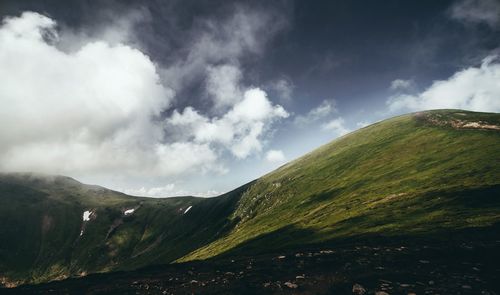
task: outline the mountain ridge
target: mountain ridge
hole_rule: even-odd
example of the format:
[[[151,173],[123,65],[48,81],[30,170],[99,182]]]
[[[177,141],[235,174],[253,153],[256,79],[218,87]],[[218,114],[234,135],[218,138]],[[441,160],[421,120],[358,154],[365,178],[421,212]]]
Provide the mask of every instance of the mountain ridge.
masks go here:
[[[497,128],[500,124],[500,114],[470,112],[459,110],[437,110],[404,115],[381,121],[348,134],[276,169],[256,180],[215,198],[182,197],[161,199],[134,197],[95,186],[84,185],[71,178],[57,176],[55,182],[17,182],[0,173],[0,239],[9,242],[0,244],[0,273],[5,283],[36,283],[99,272],[136,269],[144,266],[263,252],[341,240],[378,236],[388,237],[401,235],[412,236],[480,227],[489,228],[500,221],[500,168],[494,163],[500,163],[500,135]],[[88,211],[90,215],[84,221],[81,214]],[[19,217],[20,210],[25,210],[26,216]],[[129,215],[124,212],[134,209]]]

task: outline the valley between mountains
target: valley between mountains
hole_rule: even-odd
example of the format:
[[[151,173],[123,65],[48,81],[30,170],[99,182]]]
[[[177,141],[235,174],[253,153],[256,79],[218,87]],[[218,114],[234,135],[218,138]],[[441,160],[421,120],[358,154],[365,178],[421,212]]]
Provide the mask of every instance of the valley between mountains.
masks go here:
[[[284,292],[298,294],[499,294],[500,258],[500,114],[450,110],[437,110],[398,116],[360,129],[335,140],[235,190],[214,198],[181,197],[157,199],[130,196],[98,186],[83,184],[72,178],[31,173],[0,173],[0,275],[1,293],[52,294],[222,294],[271,294]]]

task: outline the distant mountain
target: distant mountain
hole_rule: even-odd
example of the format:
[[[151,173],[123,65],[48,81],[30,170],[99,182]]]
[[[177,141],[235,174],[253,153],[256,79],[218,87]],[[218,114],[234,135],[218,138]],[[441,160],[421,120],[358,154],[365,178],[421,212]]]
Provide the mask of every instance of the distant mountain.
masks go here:
[[[133,269],[146,265],[169,263],[220,237],[231,228],[231,222],[228,218],[233,211],[243,188],[213,199],[182,197],[159,199],[133,197],[97,186],[85,185],[71,178],[62,176],[52,176],[27,173],[23,174],[0,174],[0,276],[6,285],[10,285],[25,282],[40,282],[97,272]]]
[[[259,255],[276,251],[351,241],[363,241],[375,238],[392,238],[448,235],[474,229],[493,229],[500,219],[500,114],[470,112],[458,110],[438,110],[404,115],[380,122],[348,134],[250,183],[222,196],[207,199],[190,197],[159,199],[133,197],[96,186],[85,185],[69,177],[28,174],[0,174],[0,278],[7,285],[30,282],[35,283],[98,272],[135,269],[149,265],[205,259]]]

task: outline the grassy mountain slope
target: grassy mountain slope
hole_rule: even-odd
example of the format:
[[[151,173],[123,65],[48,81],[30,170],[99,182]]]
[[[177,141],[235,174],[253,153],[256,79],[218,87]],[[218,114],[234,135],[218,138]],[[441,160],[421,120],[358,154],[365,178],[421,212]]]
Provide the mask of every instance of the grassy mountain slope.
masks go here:
[[[232,218],[241,220],[230,234],[184,257],[180,261],[208,258],[228,251],[233,254],[236,247],[254,239],[248,247],[236,248],[242,252],[322,242],[327,240],[376,234],[383,235],[414,235],[442,231],[450,231],[468,227],[479,227],[488,226],[500,221],[500,115],[450,110],[441,110],[405,115],[380,122],[344,136],[294,161],[259,179],[244,193]]]
[[[83,185],[69,178],[44,179],[27,175],[0,175],[0,275],[12,280],[43,281],[81,273],[136,268],[147,265],[233,255],[251,255],[285,248],[300,247],[327,242],[378,236],[394,237],[399,236],[437,235],[472,228],[489,228],[500,220],[500,115],[450,110],[443,110],[406,115],[380,122],[344,136],[228,194],[212,199],[187,198],[153,199],[131,197],[98,187]],[[82,222],[82,213],[87,210],[93,211],[89,221]],[[124,210],[137,209],[131,216],[124,216]],[[184,215],[189,205],[194,207]]]
[[[96,186],[85,185],[67,177],[30,174],[1,174],[0,181],[0,275],[7,282],[37,282],[64,278],[70,275],[81,275],[91,272],[131,269],[152,264],[168,263],[213,240],[224,232],[229,225],[227,217],[233,212],[236,202],[241,194],[238,190],[214,199],[186,197],[163,199],[156,199],[132,197]],[[83,220],[84,211],[91,211],[88,222]],[[132,214],[124,215],[125,210],[136,209]]]

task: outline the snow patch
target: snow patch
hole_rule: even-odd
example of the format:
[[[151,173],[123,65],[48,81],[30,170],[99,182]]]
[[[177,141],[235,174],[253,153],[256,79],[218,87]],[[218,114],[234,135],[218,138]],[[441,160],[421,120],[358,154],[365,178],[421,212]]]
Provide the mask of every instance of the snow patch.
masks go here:
[[[186,214],[192,207],[193,206],[189,206],[184,212],[183,214]]]
[[[124,211],[124,215],[130,215],[134,213],[135,209],[129,209]]]
[[[87,210],[87,212],[86,210],[83,214],[83,221],[89,221],[90,219],[91,214],[92,216],[92,211]]]

